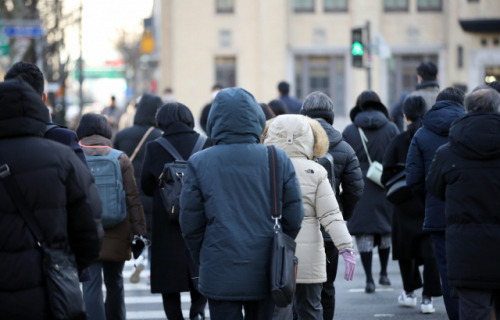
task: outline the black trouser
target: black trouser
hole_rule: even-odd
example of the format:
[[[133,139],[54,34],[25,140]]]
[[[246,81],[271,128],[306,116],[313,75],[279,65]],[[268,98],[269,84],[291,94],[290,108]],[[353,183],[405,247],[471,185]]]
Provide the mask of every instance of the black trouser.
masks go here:
[[[339,254],[338,250],[335,246],[332,241],[324,241],[325,252],[327,261],[326,267],[327,277],[327,281],[323,283],[323,286],[321,294],[321,302],[323,309],[323,320],[331,320],[334,318],[335,304],[335,291],[334,282],[336,278],[337,270],[338,266]]]
[[[275,304],[270,297],[266,299],[255,301],[224,301],[208,299],[210,314],[210,318],[213,320],[224,320],[228,319],[235,320],[243,320],[242,310],[244,309],[245,313],[244,320],[251,320],[272,319]]]
[[[163,293],[162,296],[164,310],[166,315],[169,320],[185,320],[182,313],[181,300],[181,293]],[[207,300],[198,290],[194,288],[190,280],[190,295],[191,299],[190,314],[190,318],[194,317],[198,314],[203,314],[206,306]]]

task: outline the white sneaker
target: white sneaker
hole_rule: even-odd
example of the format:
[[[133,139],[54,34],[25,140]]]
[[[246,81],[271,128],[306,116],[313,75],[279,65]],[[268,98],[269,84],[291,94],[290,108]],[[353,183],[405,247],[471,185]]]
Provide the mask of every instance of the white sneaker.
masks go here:
[[[426,314],[430,314],[435,312],[435,310],[433,306],[432,299],[429,297],[422,297],[421,310],[422,313]]]
[[[407,293],[403,291],[399,297],[398,298],[398,304],[405,307],[415,307],[417,303],[417,299],[414,293],[413,292]]]
[[[131,274],[130,279],[129,279],[131,283],[138,283],[140,280],[140,274],[145,268],[144,264],[138,264],[135,269],[133,273]]]

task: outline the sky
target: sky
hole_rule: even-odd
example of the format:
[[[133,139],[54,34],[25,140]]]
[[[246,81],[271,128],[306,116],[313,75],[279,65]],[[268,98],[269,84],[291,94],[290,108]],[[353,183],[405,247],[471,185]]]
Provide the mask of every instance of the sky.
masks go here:
[[[83,58],[87,65],[98,66],[102,64],[107,60],[114,60],[120,58],[114,47],[114,42],[117,36],[117,30],[124,29],[130,32],[137,33],[142,33],[143,27],[143,19],[151,16],[153,4],[153,0],[82,0],[83,4],[83,15],[82,24],[83,36],[82,40]],[[76,60],[79,54],[78,31],[76,27],[67,27],[66,46],[72,60]],[[65,0],[65,7],[67,11],[78,10],[80,0]]]

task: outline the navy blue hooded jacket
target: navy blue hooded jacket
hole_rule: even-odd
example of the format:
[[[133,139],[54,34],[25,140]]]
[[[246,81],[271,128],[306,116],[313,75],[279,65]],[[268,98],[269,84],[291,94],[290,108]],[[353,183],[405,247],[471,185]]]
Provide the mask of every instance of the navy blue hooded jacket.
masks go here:
[[[195,261],[200,266],[199,275],[199,291],[208,298],[219,300],[260,300],[270,296],[269,278],[269,261],[274,222],[271,218],[270,175],[268,164],[268,151],[266,146],[259,144],[261,134],[265,127],[265,118],[260,106],[251,94],[240,88],[227,88],[219,92],[214,101],[207,121],[207,132],[215,145],[197,153],[189,158],[181,199],[180,225],[185,242]],[[291,161],[283,150],[277,148],[277,185],[282,196],[278,203],[282,213],[281,223],[283,232],[294,238],[299,232],[304,215],[300,187]]]
[[[454,101],[443,100],[436,102],[432,108],[424,115],[424,125],[417,131],[412,140],[408,153],[406,165],[406,176],[407,184],[412,190],[425,204],[425,216],[423,229],[429,231],[445,231],[445,203],[426,191],[425,180],[432,160],[437,149],[442,145],[448,142],[449,129],[453,121],[462,117],[465,113],[464,106]]]

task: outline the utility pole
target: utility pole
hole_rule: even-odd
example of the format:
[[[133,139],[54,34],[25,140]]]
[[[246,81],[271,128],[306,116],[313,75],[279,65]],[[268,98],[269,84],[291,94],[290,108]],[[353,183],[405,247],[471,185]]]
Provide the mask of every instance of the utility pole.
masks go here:
[[[371,72],[372,66],[371,45],[372,45],[371,41],[370,32],[370,21],[367,21],[365,26],[366,32],[366,41],[367,45],[366,46],[367,58],[366,62],[367,78],[367,89],[371,91],[372,83],[372,77]]]
[[[83,68],[82,47],[82,19],[83,17],[82,12],[83,14],[82,0],[80,0],[79,11],[79,16],[80,14],[79,21],[79,51],[78,68],[78,72],[79,78],[78,76],[79,84],[79,103],[80,109],[78,118],[82,118],[81,117],[83,110],[84,101],[83,100]]]

